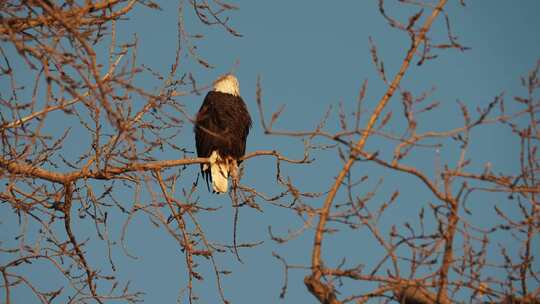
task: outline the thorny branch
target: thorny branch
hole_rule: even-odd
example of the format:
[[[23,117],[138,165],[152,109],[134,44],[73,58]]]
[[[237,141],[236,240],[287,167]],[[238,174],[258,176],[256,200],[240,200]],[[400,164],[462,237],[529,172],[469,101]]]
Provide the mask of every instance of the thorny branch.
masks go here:
[[[312,258],[312,274],[305,281],[308,288],[321,302],[334,301],[335,293],[328,287],[322,288],[321,292],[316,292],[321,288],[315,288],[319,285],[322,274],[321,256],[322,244],[326,223],[328,219],[330,208],[343,180],[350,170],[355,161],[357,151],[362,151],[367,140],[370,132],[381,114],[384,108],[398,87],[401,80],[409,66],[418,47],[423,41],[433,22],[444,7],[447,1],[441,0],[430,16],[419,31],[417,35],[413,36],[413,40],[412,45],[407,54],[399,71],[391,83],[387,91],[377,105],[370,118],[366,128],[367,132],[356,144],[342,170],[341,170],[325,200],[320,215],[319,222],[317,226],[314,243]]]

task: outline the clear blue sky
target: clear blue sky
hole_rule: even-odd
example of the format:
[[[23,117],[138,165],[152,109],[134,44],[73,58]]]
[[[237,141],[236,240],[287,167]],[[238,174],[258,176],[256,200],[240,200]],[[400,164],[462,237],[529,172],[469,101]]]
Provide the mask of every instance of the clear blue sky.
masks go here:
[[[388,25],[378,11],[376,1],[234,1],[241,9],[231,14],[233,27],[242,34],[241,38],[233,37],[220,28],[206,28],[197,23],[187,7],[187,31],[205,33],[206,39],[198,44],[201,53],[215,68],[206,70],[186,61],[181,70],[193,72],[201,83],[208,84],[221,74],[234,70],[240,82],[241,92],[255,121],[248,143],[248,150],[276,149],[292,157],[302,157],[302,143],[297,139],[267,137],[262,132],[255,102],[256,77],[261,76],[265,106],[268,112],[277,110],[282,103],[287,107],[276,128],[292,130],[312,130],[329,106],[342,102],[346,109],[353,111],[361,82],[368,80],[367,108],[371,109],[386,90],[371,61],[368,38],[373,37],[390,78],[395,74],[409,46],[408,38]],[[503,91],[508,99],[525,92],[520,88],[519,77],[526,74],[540,57],[540,1],[466,1],[466,8],[454,0],[447,6],[453,32],[462,44],[472,48],[464,53],[454,50],[438,52],[440,57],[421,66],[412,66],[401,84],[417,95],[435,86],[434,98],[443,104],[440,110],[422,120],[424,129],[443,130],[462,124],[455,101],[459,99],[474,108],[485,105]],[[267,230],[270,224],[275,233],[285,233],[302,225],[297,216],[263,203],[263,214],[247,208],[241,209],[238,233],[240,242],[264,241],[263,245],[240,252],[244,262],[240,265],[231,254],[217,260],[222,267],[234,272],[223,281],[226,298],[235,303],[277,303],[283,278],[282,264],[271,256],[274,250],[293,264],[309,265],[313,233],[309,231],[290,243],[281,246],[270,241]],[[126,258],[119,246],[114,246],[113,253],[120,278],[132,281],[131,288],[145,291],[145,303],[174,303],[186,279],[183,255],[170,236],[162,229],[156,229],[144,215],[140,214],[130,223],[127,241],[129,251],[140,258],[136,261]],[[129,14],[130,20],[118,23],[119,41],[128,42],[136,32],[140,41],[137,61],[165,74],[174,60],[176,44],[176,1],[162,1],[163,12],[137,8]],[[414,221],[417,210],[432,199],[415,180],[382,172],[371,165],[358,165],[353,173],[356,177],[376,172],[366,185],[366,193],[382,175],[386,180],[381,191],[389,193],[399,187],[402,192],[398,202],[383,220],[383,230],[395,223]],[[507,132],[478,132],[469,155],[477,168],[489,160],[499,172],[515,170],[518,147]],[[347,232],[330,237],[324,249],[325,261],[336,266],[342,257],[347,256],[349,265],[374,262],[379,254],[367,232]],[[325,191],[341,167],[334,152],[318,152],[316,165],[299,168],[286,166],[287,172],[298,181],[305,191]],[[228,199],[209,195],[202,187],[199,192],[202,202],[209,206],[223,206],[220,211],[200,219],[212,239],[232,240],[233,216]],[[275,194],[273,161],[261,158],[247,162],[244,183]],[[303,284],[304,271],[292,270],[289,274],[289,284],[284,303],[315,303]],[[205,281],[196,283],[195,290],[203,303],[216,303],[218,299],[214,276],[204,264]],[[106,249],[96,241],[89,263],[108,270]],[[0,219],[10,232],[17,231],[17,220],[3,205]],[[434,154],[412,158],[409,164],[432,171]],[[188,112],[194,114],[204,96],[189,96],[184,99]],[[110,227],[112,239],[118,240],[125,217],[116,214],[115,224]],[[93,224],[89,220],[77,224],[76,230],[95,239]],[[186,128],[179,140],[190,149],[194,150],[191,128]],[[437,39],[444,43],[444,22],[439,18],[434,27]],[[35,299],[21,293],[14,293],[14,303],[35,303]],[[380,150],[383,155],[391,154],[374,140],[366,147],[369,152]],[[455,150],[442,148],[443,161],[455,162]],[[194,166],[187,171],[183,185],[188,186],[196,175],[198,169]],[[46,271],[31,274],[45,286],[49,277]],[[143,76],[138,83],[149,89],[153,87],[152,80]],[[401,108],[395,101],[389,108],[400,114]],[[390,13],[396,12],[393,1],[386,1]],[[496,241],[510,247],[516,244],[501,239]],[[337,130],[335,118],[329,124],[329,130]],[[127,206],[132,205],[130,196],[122,199]],[[491,223],[489,214],[478,222]],[[316,207],[321,205],[321,199],[309,202]],[[179,158],[172,153],[165,153],[164,158]],[[52,125],[60,129],[66,127],[57,122]],[[28,266],[21,271],[36,271]],[[399,124],[391,130],[399,133]],[[2,240],[8,236],[1,232]]]

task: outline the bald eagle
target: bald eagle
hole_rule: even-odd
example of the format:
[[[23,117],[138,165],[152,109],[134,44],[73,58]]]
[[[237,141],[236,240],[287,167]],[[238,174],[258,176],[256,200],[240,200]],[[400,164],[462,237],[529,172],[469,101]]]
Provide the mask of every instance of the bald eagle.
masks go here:
[[[197,153],[199,157],[210,158],[210,164],[201,164],[201,172],[206,181],[208,188],[210,182],[214,192],[225,193],[228,189],[228,175],[232,177],[234,183],[237,178],[238,166],[241,162],[240,158],[245,154],[246,141],[252,122],[250,115],[244,102],[239,93],[239,84],[235,76],[228,74],[214,81],[212,90],[208,92],[196,116],[194,129]]]

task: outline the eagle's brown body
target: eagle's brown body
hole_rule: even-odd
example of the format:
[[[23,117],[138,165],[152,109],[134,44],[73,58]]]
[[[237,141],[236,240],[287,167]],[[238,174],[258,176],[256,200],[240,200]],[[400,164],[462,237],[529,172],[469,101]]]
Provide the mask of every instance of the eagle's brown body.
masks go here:
[[[250,115],[244,102],[239,95],[237,80],[232,75],[228,75],[215,82],[214,89],[207,94],[197,114],[194,128],[197,153],[199,157],[214,158],[214,164],[206,165],[201,165],[201,171],[207,183],[212,183],[214,192],[226,192],[228,187],[227,180],[228,176],[237,170],[236,166],[240,158],[245,154],[247,137],[252,123]]]

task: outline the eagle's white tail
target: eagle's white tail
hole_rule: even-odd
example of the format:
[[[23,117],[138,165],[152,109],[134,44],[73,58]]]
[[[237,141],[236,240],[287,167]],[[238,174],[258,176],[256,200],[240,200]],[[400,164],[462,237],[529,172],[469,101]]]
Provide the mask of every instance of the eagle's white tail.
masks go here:
[[[212,187],[214,191],[220,193],[224,193],[228,191],[228,179],[229,173],[233,179],[233,184],[237,176],[237,161],[227,156],[224,160],[217,151],[213,151],[210,157],[210,168],[212,180]],[[204,165],[202,169],[207,170],[208,166]]]

